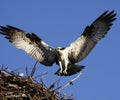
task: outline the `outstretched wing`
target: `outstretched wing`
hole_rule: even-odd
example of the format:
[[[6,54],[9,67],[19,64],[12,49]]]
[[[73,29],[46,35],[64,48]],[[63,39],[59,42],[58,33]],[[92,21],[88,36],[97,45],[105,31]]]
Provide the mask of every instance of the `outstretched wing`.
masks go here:
[[[12,26],[8,25],[6,27],[0,26],[0,34],[5,35],[5,39],[6,38],[14,45],[18,48],[23,50],[34,58],[39,62],[47,66],[51,66],[55,61],[56,54],[54,49],[47,44],[41,39],[36,35],[34,33],[30,34],[22,30]]]
[[[107,11],[105,12],[99,17],[89,26],[87,26],[81,36],[68,47],[65,49],[68,49],[69,55],[68,53],[69,59],[72,63],[73,63],[81,61],[82,59],[86,57],[93,48],[97,43],[99,40],[105,36],[112,25],[112,23],[116,18],[115,19],[116,13],[114,13],[114,11],[109,12]]]

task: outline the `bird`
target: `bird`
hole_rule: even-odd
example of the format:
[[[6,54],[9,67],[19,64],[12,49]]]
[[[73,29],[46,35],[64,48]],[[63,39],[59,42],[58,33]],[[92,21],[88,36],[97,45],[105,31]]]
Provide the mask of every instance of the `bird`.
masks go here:
[[[107,10],[101,14],[97,19],[93,21],[91,25],[87,25],[84,30],[82,34],[74,41],[68,46],[66,47],[57,47],[55,48],[51,46],[44,41],[34,33],[29,33],[19,28],[9,25],[4,26],[0,26],[0,34],[5,36],[5,38],[9,40],[12,44],[18,48],[23,50],[28,54],[33,57],[36,61],[46,66],[52,66],[55,62],[59,67],[55,74],[59,75],[60,76],[70,76],[77,73],[78,72],[80,72],[85,66],[75,64],[81,61],[88,55],[98,42],[100,40],[105,37],[106,33],[107,34],[111,27],[113,23],[113,22],[116,18],[116,14],[114,10],[111,11]]]

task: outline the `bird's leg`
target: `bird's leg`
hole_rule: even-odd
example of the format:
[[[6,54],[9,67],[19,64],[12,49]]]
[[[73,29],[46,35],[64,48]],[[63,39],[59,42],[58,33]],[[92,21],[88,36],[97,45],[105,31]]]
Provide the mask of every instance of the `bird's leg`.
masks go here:
[[[63,72],[66,76],[67,75],[68,63],[69,63],[68,60],[65,60],[65,67]]]
[[[59,61],[60,70],[59,73],[62,73],[63,70],[61,61]]]
[[[65,70],[63,72],[66,76],[67,74],[67,67],[65,67]]]

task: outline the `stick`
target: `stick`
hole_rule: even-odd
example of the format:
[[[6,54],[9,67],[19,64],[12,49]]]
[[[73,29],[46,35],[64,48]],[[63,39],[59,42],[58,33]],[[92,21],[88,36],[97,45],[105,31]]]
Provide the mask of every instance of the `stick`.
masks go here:
[[[82,75],[82,72],[80,72],[76,77],[71,80],[66,84],[60,88],[59,87],[58,92],[62,92],[60,91],[63,90],[65,88],[70,85],[73,85],[73,82],[77,79]]]

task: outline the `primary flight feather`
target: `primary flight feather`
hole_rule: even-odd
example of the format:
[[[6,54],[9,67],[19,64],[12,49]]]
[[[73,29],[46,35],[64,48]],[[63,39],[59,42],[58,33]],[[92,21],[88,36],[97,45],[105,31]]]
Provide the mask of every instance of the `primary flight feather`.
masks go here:
[[[114,23],[112,23],[116,18],[115,19],[116,14],[114,11],[108,12],[110,11],[105,11],[102,15],[97,18],[91,25],[86,27],[81,36],[73,42],[68,47],[64,48],[60,47],[54,48],[43,41],[43,40],[33,33],[31,33],[31,34],[20,29],[9,25],[5,26],[0,26],[0,34],[5,35],[5,39],[6,38],[14,45],[18,48],[23,50],[37,60],[37,61],[46,66],[51,66],[56,62],[60,67],[60,69],[55,73],[58,75],[63,75],[67,76],[72,75],[80,71],[84,66],[74,64],[85,58],[94,47],[100,39],[101,39],[105,36],[112,25]]]

